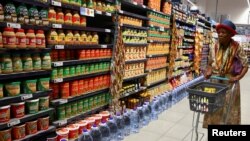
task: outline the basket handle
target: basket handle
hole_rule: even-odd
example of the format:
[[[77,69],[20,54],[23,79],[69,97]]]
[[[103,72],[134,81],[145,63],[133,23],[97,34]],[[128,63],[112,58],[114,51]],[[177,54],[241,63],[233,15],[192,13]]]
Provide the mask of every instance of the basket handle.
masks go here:
[[[225,77],[215,76],[211,76],[210,79],[214,79],[226,81],[229,81],[229,78]]]

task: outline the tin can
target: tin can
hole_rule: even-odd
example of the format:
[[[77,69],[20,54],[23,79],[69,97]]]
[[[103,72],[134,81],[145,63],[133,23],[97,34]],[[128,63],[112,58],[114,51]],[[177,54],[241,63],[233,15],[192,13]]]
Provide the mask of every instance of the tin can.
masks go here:
[[[62,120],[65,119],[66,115],[65,105],[62,105],[57,108],[57,113],[56,111],[57,115],[58,120]]]
[[[87,73],[86,69],[86,65],[81,65],[82,73],[82,74],[86,74]]]
[[[66,99],[68,98],[70,94],[69,87],[69,83],[61,83],[60,86],[60,97]]]
[[[79,100],[77,103],[77,111],[78,113],[82,113],[83,111],[83,100]]]
[[[59,67],[61,68],[57,68],[57,78],[63,78],[64,76],[64,70],[63,67]],[[66,78],[68,76],[66,75],[65,75]],[[65,72],[65,74],[66,74],[66,73]]]
[[[53,89],[52,96],[53,99],[58,99],[59,97],[59,84],[57,84],[53,83],[55,84],[50,84],[50,87]]]
[[[85,112],[89,110],[89,98],[85,98],[83,101],[83,112]]]
[[[75,102],[71,104],[71,115],[76,115],[77,113],[77,102]]]
[[[75,66],[70,66],[69,71],[69,76],[75,76],[76,74]]]
[[[82,95],[84,92],[83,86],[84,84],[84,80],[79,80],[78,83],[78,95]]]
[[[95,64],[94,69],[95,70],[93,71],[98,72],[102,70],[99,70],[99,63],[95,63],[94,66]]]
[[[69,77],[70,75],[70,68],[68,67],[64,67],[63,70],[63,75],[64,79],[65,77]]]
[[[90,66],[89,73],[93,73],[95,68],[95,65],[94,64],[90,64]]]
[[[77,75],[81,75],[81,65],[77,65],[76,68],[75,72],[76,70],[76,75],[79,76]]]
[[[57,72],[58,68],[54,68],[53,70],[52,68],[51,79],[53,80],[57,78],[58,78],[58,70]],[[61,78],[62,78],[62,77],[61,76]]]
[[[70,85],[70,96],[72,96],[73,97],[78,95],[78,81],[73,81],[69,83]]]
[[[72,116],[72,108],[71,104],[66,104],[65,109],[66,113],[65,111],[66,115],[66,118],[68,118]]]

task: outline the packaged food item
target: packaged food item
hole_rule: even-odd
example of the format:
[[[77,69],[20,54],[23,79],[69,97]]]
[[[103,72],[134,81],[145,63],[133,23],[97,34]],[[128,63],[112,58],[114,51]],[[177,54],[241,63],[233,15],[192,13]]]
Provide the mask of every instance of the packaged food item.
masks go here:
[[[64,67],[63,72],[63,77],[69,77],[70,75],[70,71],[69,67]]]
[[[77,113],[82,113],[83,111],[83,100],[79,100],[77,103]]]
[[[69,72],[69,76],[75,76],[75,66],[70,66]]]
[[[47,130],[49,127],[49,115],[48,117],[38,118],[38,124],[37,122],[38,126],[38,130],[40,131],[41,130]]]
[[[3,46],[3,37],[1,31],[0,33],[0,48],[4,47]]]
[[[0,99],[3,98],[4,94],[3,96],[3,84],[0,84]]]
[[[26,133],[25,124],[21,124],[23,125],[19,125],[12,127],[12,139],[15,140],[19,140],[25,137],[26,135]]]
[[[59,135],[57,137],[57,141],[60,141],[60,139],[68,139],[69,135],[69,130],[66,128],[61,128],[56,130],[56,134]]]
[[[25,80],[23,84],[23,89],[25,94],[31,94],[36,92],[37,88],[36,87],[37,85],[36,84],[37,80],[35,79],[33,80]]]
[[[51,58],[49,53],[43,53],[42,56],[42,69],[45,70],[50,70],[51,68]]]
[[[26,114],[34,114],[38,112],[39,110],[39,99],[33,99],[35,100],[30,100],[26,101],[25,105],[26,103]]]
[[[62,120],[65,119],[66,115],[66,112],[65,105],[62,105],[58,107],[56,112],[57,114],[57,118],[58,120]]]
[[[61,8],[58,8],[56,14],[57,14],[56,17],[56,23],[63,24],[64,22],[64,13],[63,13]]]
[[[70,2],[70,0],[60,0],[63,2],[61,3],[69,4]]]
[[[26,135],[29,135],[37,133],[37,120],[33,121],[30,121],[25,123],[26,127]]]
[[[7,128],[9,129],[1,130],[0,133],[0,137],[1,141],[11,141],[12,140],[11,133],[11,128]]]
[[[23,54],[22,58],[23,70],[26,71],[32,71],[33,69],[33,62],[30,54]]]
[[[29,29],[26,34],[26,44],[28,48],[36,48],[36,36],[34,30],[30,29]]]
[[[83,31],[81,34],[81,44],[87,44],[87,36],[86,32]]]
[[[49,90],[50,84],[50,78],[39,78],[38,81],[38,91],[45,91]]]
[[[87,24],[86,20],[86,17],[85,16],[81,16],[80,19],[80,25],[84,27],[86,27],[86,22]]]
[[[20,82],[13,82],[9,83],[6,83],[4,86],[6,93],[7,96],[16,96],[20,94]]]
[[[48,18],[49,22],[54,23],[56,23],[56,19],[57,15],[55,9],[54,11],[54,7],[50,7],[49,10],[48,14]]]
[[[73,97],[78,95],[78,81],[72,81],[74,82],[70,82],[70,96],[72,96]]]
[[[11,104],[11,114],[13,118],[20,118],[24,116],[25,114],[25,102],[21,102],[19,103],[15,103]]]
[[[13,28],[7,27],[5,29],[4,27],[3,37],[2,35],[3,43],[4,47],[7,48],[16,48],[16,35]]]
[[[74,140],[78,138],[78,134],[79,126],[76,124],[71,124],[66,127],[69,131],[69,137],[68,135],[69,139],[70,140]]]
[[[45,48],[46,46],[46,44],[44,32],[43,30],[38,30],[36,34],[36,47],[39,48]]]
[[[12,22],[16,23],[17,21],[16,9],[15,5],[11,2],[9,3],[7,3],[4,8],[4,18],[6,22]]]
[[[66,118],[68,118],[72,116],[72,107],[70,103],[68,104],[66,104],[65,108]]]
[[[33,25],[40,25],[41,21],[39,17],[39,14],[37,8],[34,6],[30,8],[29,11],[29,16],[30,22],[29,23]]]
[[[41,58],[39,53],[35,53],[32,55],[33,69],[36,70],[41,70]]]
[[[2,4],[0,2],[0,22],[4,21],[4,10]]]
[[[60,85],[60,97],[63,98],[67,99],[68,98],[70,94],[69,87],[69,83],[63,83],[61,84]]]
[[[12,73],[13,71],[13,65],[12,61],[10,57],[10,54],[6,53],[7,54],[3,54],[2,59],[1,58],[2,62],[1,66],[2,70],[2,73]]]
[[[63,30],[59,30],[58,33],[58,44],[64,45],[65,43],[65,35]]]
[[[97,33],[98,32],[94,32],[93,34],[92,43],[95,44],[99,44],[99,37]]]
[[[21,5],[17,7],[17,12],[16,10],[17,14],[17,22],[23,24],[29,24],[29,15],[28,10],[26,6],[27,5],[22,4]]]
[[[58,35],[56,31],[57,30],[52,29],[51,30],[48,36],[47,35],[47,40],[48,44],[53,45],[58,44]]]
[[[65,44],[69,45],[74,44],[74,38],[73,40],[74,36],[71,30],[68,30],[65,38]]]
[[[39,17],[41,21],[41,25],[45,25],[43,26],[49,25],[48,12],[48,10],[46,9],[41,9],[39,13]]]
[[[90,32],[87,32],[87,37],[86,44],[92,44],[92,36]]]
[[[74,11],[73,13],[72,22],[73,25],[80,25],[80,16],[78,11]]]
[[[83,120],[81,120],[76,123],[79,127],[78,132],[79,135],[82,134],[83,129],[87,129],[87,121]]]
[[[81,42],[81,37],[78,31],[75,31],[74,34],[74,38],[73,36],[74,40],[74,44],[78,44],[77,45],[81,44],[82,40]]]
[[[50,84],[51,88],[52,90],[53,88],[53,92],[52,95],[53,99],[58,99],[59,97],[59,84]]]
[[[70,10],[66,10],[65,12],[64,23],[70,25],[72,25],[72,15]]]
[[[10,105],[6,105],[8,106],[4,106],[0,107],[0,123],[8,122],[10,119]]]
[[[84,120],[86,120],[88,124],[87,125],[87,129],[90,130],[91,128],[95,123],[95,118],[93,117],[89,117]]]
[[[39,110],[45,110],[49,108],[49,96],[45,97],[40,97],[39,100]]]
[[[26,35],[24,31],[24,29],[18,29],[16,33],[16,44],[17,48],[26,48],[27,47],[26,42]]]

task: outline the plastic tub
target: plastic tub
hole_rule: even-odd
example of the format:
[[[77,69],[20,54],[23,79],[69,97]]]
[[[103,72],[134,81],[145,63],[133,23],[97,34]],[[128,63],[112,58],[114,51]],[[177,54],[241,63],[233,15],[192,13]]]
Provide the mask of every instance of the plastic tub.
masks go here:
[[[82,120],[76,123],[79,127],[78,133],[79,135],[82,134],[83,130],[83,129],[87,129],[87,126],[88,122],[84,120]]]
[[[35,100],[30,100],[26,101],[26,108],[27,114],[34,114],[38,112],[39,108],[39,99],[33,99]]]
[[[49,117],[45,117],[43,118],[39,118],[38,121],[38,130],[47,130],[49,127]]]
[[[6,105],[8,106],[4,106],[0,107],[0,123],[8,122],[10,119],[10,105]]]
[[[78,135],[79,126],[76,124],[71,124],[67,126],[67,128],[69,131],[69,137],[68,135],[69,139],[69,140],[73,140],[77,139],[79,134]]]
[[[12,117],[15,118],[20,118],[24,116],[25,114],[25,102],[19,102],[21,103],[17,103],[11,104],[11,109]]]
[[[25,123],[26,127],[26,134],[29,135],[37,133],[37,120],[33,121],[27,122]]]
[[[49,108],[49,96],[45,97],[40,97],[39,100],[39,110],[45,110]]]
[[[18,140],[24,138],[26,135],[26,130],[25,132],[26,128],[25,130],[25,124],[21,124],[23,125],[20,125],[12,127],[12,139],[14,140]]]
[[[57,137],[57,141],[61,141],[59,140],[64,138],[67,139],[68,139],[69,134],[69,130],[66,128],[61,128],[56,130],[56,134],[59,135]]]
[[[9,83],[6,83],[5,85],[6,95],[9,96],[16,96],[20,94],[20,82],[13,82]]]
[[[0,131],[0,137],[1,141],[11,141],[11,128],[8,129]]]

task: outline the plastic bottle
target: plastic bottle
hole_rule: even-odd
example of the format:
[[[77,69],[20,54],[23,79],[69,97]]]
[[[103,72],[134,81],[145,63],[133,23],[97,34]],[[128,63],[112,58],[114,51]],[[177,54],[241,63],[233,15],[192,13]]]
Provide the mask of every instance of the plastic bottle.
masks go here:
[[[143,113],[144,117],[143,122],[143,126],[148,125],[148,124],[150,121],[151,117],[149,109],[147,103],[144,103],[143,106]]]
[[[92,136],[93,140],[94,141],[102,141],[102,135],[100,131],[99,127],[98,127],[94,124],[91,129],[90,135]]]
[[[158,100],[155,98],[152,103],[152,120],[157,120],[158,118],[159,111],[159,107]]]
[[[142,106],[138,106],[137,111],[139,118],[139,128],[142,128],[143,127],[143,123],[144,119],[143,110]]]
[[[106,122],[105,121],[101,121],[100,126],[99,124],[100,131],[102,135],[102,141],[110,141],[110,137],[111,133],[110,135],[110,130]]]
[[[131,121],[131,127],[132,133],[138,133],[139,131],[139,116],[136,110],[136,108],[134,109],[133,110],[131,114],[131,117],[132,121],[131,119],[132,123]]]
[[[124,138],[124,122],[123,118],[119,112],[116,116],[116,119],[115,119],[117,126],[118,130],[117,137],[118,140],[123,140]]]
[[[116,141],[116,138],[118,130],[117,126],[113,118],[114,117],[110,117],[108,121],[107,120],[107,124],[110,130],[111,135],[110,138],[111,136],[110,141]]]
[[[82,135],[80,135],[80,138],[79,136],[78,141],[93,141],[93,139],[91,135],[89,133],[87,129],[84,129]]]
[[[124,134],[125,136],[129,136],[131,131],[131,117],[129,116],[131,116],[130,112],[129,112],[126,110],[125,109],[123,116],[124,123],[125,127],[124,130]]]

